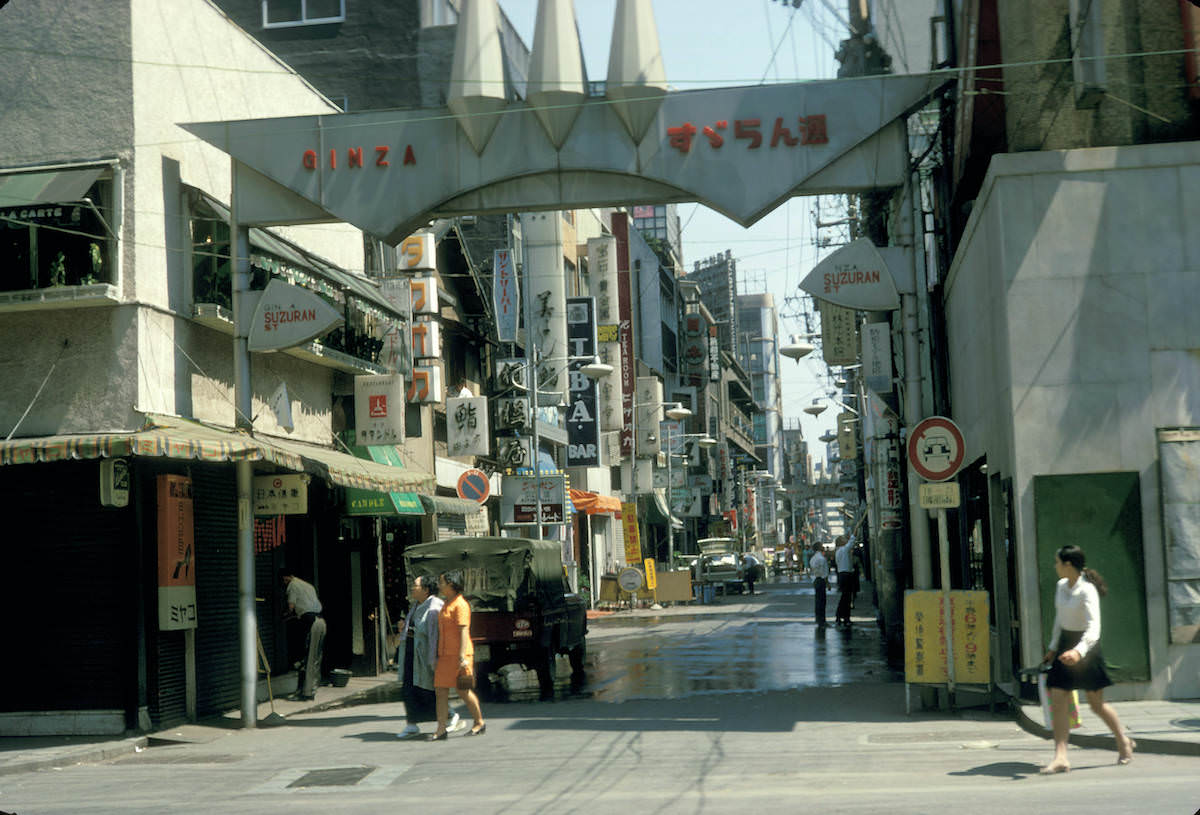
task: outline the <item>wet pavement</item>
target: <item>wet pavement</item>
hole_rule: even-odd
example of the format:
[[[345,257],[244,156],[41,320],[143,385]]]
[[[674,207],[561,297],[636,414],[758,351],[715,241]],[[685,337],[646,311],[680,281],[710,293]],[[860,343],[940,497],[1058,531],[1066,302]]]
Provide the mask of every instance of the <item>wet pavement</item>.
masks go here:
[[[597,701],[618,702],[635,699],[676,699],[698,694],[741,693],[841,686],[860,682],[903,682],[903,672],[888,666],[883,642],[868,595],[859,595],[851,629],[816,628],[813,617],[814,593],[810,581],[781,579],[758,584],[756,595],[732,595],[707,606],[686,605],[655,611],[643,610],[618,612],[589,622],[589,687]]]

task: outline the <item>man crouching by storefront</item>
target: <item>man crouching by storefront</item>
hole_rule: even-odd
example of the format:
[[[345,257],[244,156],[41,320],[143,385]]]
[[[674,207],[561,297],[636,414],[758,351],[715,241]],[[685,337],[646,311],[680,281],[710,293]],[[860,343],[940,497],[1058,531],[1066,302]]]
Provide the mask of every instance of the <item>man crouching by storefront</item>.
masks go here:
[[[297,690],[292,698],[300,700],[314,700],[316,687],[320,682],[326,624],[321,616],[322,606],[313,585],[281,569],[280,576],[285,586],[289,613],[299,620],[304,637],[306,657],[299,663]]]

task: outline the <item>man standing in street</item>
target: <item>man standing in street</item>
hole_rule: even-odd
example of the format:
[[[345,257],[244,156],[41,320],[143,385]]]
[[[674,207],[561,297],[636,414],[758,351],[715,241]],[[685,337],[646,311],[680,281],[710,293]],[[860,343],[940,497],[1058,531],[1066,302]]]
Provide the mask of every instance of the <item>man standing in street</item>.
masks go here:
[[[814,547],[814,552],[808,564],[812,574],[816,597],[814,617],[817,627],[821,629],[826,628],[826,609],[828,564],[822,545],[818,542]]]
[[[853,539],[841,534],[836,540],[836,546],[834,556],[838,577],[839,601],[835,617],[835,624],[839,626],[851,626],[850,612],[855,580],[853,561]]]
[[[289,612],[299,620],[305,639],[305,659],[300,662],[297,690],[293,697],[300,700],[314,700],[315,690],[320,681],[323,656],[323,645],[327,625],[321,616],[322,606],[313,585],[283,570],[280,574],[285,587]]]

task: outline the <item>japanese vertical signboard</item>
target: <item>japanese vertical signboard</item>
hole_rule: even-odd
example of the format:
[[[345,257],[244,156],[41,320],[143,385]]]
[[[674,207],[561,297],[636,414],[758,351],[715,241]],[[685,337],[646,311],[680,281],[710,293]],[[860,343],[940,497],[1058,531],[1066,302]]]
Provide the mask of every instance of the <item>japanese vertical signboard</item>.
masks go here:
[[[599,379],[599,391],[604,398],[599,403],[600,431],[620,431],[622,427],[622,415],[621,354],[618,297],[617,258],[616,240],[612,236],[588,239],[588,270],[593,282],[593,291],[596,295],[596,311],[598,351],[601,361],[612,366],[615,372]]]
[[[487,456],[490,452],[490,436],[488,422],[487,397],[456,397],[448,398],[446,415],[447,429],[447,453],[451,456]]]
[[[955,684],[990,684],[990,636],[988,622],[988,593],[984,591],[951,591],[946,593],[931,590],[905,591],[904,611],[905,623],[905,681],[909,683],[943,684],[948,682],[947,654],[952,654]],[[950,633],[946,633],[946,601],[950,606]]]
[[[822,338],[822,353],[826,363],[832,365],[850,365],[856,363],[858,354],[856,331],[856,315],[853,309],[838,306],[826,301],[820,301],[820,307]]]
[[[862,355],[863,373],[866,386],[877,393],[883,394],[892,392],[892,361],[890,323],[884,322],[864,324],[862,343]]]
[[[195,582],[195,549],[193,515],[192,483],[190,478],[177,475],[158,475],[157,480],[158,607],[159,630],[177,630],[197,627],[197,612]]]
[[[637,564],[641,559],[641,548],[637,512],[637,504],[633,502],[622,502],[622,526],[626,564]]]
[[[596,301],[591,297],[567,297],[567,325],[569,355],[569,402],[566,418],[568,441],[566,467],[600,466],[599,448],[600,432],[597,409],[598,384],[583,373],[582,367],[591,362],[597,350],[596,321],[595,317]]]
[[[633,340],[631,278],[629,267],[628,220],[626,215],[617,212],[612,219],[612,230],[616,237],[620,356],[622,412],[622,425],[620,433],[620,452],[622,457],[632,457],[634,453],[633,421],[634,417],[635,367]]]
[[[496,317],[497,337],[501,342],[516,342],[520,307],[520,297],[511,250],[503,249],[494,251],[493,270],[493,299]]]
[[[404,440],[404,424],[405,406],[403,377],[398,374],[383,375],[363,375],[355,377],[355,422],[357,443],[364,445],[397,444]]]

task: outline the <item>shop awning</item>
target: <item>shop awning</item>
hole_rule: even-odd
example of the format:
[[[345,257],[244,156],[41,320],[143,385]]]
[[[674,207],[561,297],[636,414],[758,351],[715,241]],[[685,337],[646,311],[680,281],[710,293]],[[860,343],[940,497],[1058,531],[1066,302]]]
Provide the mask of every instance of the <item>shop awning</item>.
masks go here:
[[[103,167],[89,167],[77,169],[63,169],[16,173],[0,175],[0,207],[8,207],[77,201],[82,200],[89,189],[107,168]]]
[[[672,516],[669,511],[668,505],[664,496],[659,490],[655,490],[652,494],[652,500],[648,501],[649,506],[649,510],[648,514],[650,522],[662,524],[671,523],[675,529],[683,529],[683,524],[681,520]]]
[[[396,317],[402,317],[393,304],[384,297],[377,284],[342,269],[326,261],[305,252],[295,245],[264,229],[252,226],[249,230],[249,239],[252,249],[257,249],[278,260],[265,262],[270,271],[285,274],[287,270],[278,268],[279,264],[289,265],[297,271],[317,276],[385,312]],[[230,220],[229,208],[199,189],[193,188],[202,203],[218,218],[228,224]],[[261,262],[265,260],[252,251],[252,260]]]
[[[218,462],[244,460],[269,462],[285,469],[313,474],[337,485],[386,492],[402,492],[418,488],[433,489],[433,475],[417,470],[403,470],[313,445],[254,436],[242,431],[219,428],[176,417],[147,414],[145,427],[141,431],[51,436],[0,442],[0,465],[131,456],[160,457]]]
[[[617,497],[571,488],[569,491],[571,500],[576,510],[587,514],[610,513],[619,513],[621,509],[621,502]]]
[[[420,494],[420,500],[429,514],[446,514],[463,516],[476,514],[482,510],[482,505],[474,501],[454,497]]]
[[[418,494],[414,492],[391,492],[385,493],[349,487],[346,490],[346,510],[349,515],[412,515],[423,516],[427,514]],[[368,446],[350,445],[350,449],[354,456],[361,459],[369,459],[380,464],[395,467],[404,467],[402,459],[395,446],[383,445],[372,445]]]
[[[423,471],[403,469],[358,458],[352,455],[313,445],[272,438],[266,443],[300,459],[303,463],[303,470],[337,485],[390,493],[434,488],[434,475]]]

